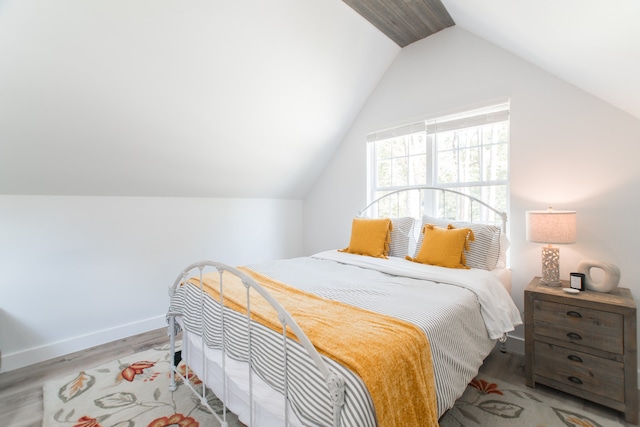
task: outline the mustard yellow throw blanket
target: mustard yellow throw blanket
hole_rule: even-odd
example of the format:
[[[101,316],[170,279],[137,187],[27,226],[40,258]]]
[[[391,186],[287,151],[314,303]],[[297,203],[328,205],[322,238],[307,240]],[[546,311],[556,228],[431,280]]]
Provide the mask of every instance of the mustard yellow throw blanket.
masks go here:
[[[413,324],[391,317],[307,293],[245,268],[239,269],[252,277],[272,295],[292,316],[320,353],[331,358],[356,373],[365,383],[373,402],[379,427],[415,427],[438,426],[435,386],[430,347],[424,332]],[[237,311],[246,313],[246,289],[237,276],[223,274],[225,305]],[[253,291],[251,297],[251,310],[253,319],[278,332],[282,333],[282,326],[273,308]],[[204,274],[203,281],[205,289],[215,300],[219,299],[219,273]],[[200,280],[193,278],[191,282],[198,285]]]

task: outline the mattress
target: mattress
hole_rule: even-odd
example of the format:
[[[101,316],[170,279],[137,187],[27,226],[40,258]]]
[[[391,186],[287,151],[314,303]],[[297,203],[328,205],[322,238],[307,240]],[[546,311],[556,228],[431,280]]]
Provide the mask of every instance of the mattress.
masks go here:
[[[495,344],[495,340],[521,323],[520,316],[504,284],[504,279],[510,275],[480,270],[458,270],[422,265],[399,259],[384,260],[333,251],[328,251],[308,257],[274,261],[250,266],[253,270],[311,293],[389,315],[413,323],[424,331],[430,343],[436,382],[438,414],[441,415],[454,404]],[[199,331],[199,322],[190,317],[197,316],[186,308],[198,298],[197,292],[179,292],[172,302],[172,311],[184,314],[177,318],[185,331],[183,341],[187,362],[218,394],[227,391],[229,408],[246,424],[249,419],[249,406],[247,400],[248,371],[241,357],[229,358],[226,368],[229,382],[225,390],[215,388],[223,375],[218,371],[221,363],[220,351],[204,344]],[[284,402],[278,388],[278,368],[274,366],[261,375],[255,375],[251,382],[255,396],[260,396],[253,408],[259,426],[279,426],[283,424]],[[328,366],[346,376],[348,382],[347,393],[349,400],[345,406],[343,426],[375,426],[375,412],[364,384],[355,375],[331,360],[327,360]],[[294,405],[290,412],[292,425],[314,424],[308,419],[322,419],[321,414],[307,418],[306,412],[315,410]],[[303,400],[313,400],[318,392],[311,387],[301,394]]]

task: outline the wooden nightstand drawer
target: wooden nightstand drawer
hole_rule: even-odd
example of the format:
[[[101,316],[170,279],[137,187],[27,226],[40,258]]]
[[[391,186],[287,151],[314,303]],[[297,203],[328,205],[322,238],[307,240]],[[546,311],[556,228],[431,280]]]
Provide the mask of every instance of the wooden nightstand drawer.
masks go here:
[[[623,316],[620,314],[542,300],[535,300],[534,305],[535,331],[536,335],[541,335],[580,345],[605,351],[620,354],[624,353],[623,330]]]
[[[624,402],[624,364],[620,362],[603,358],[542,342],[536,341],[534,345],[534,356],[536,361],[535,374],[564,384],[574,388],[588,391],[617,401]]]

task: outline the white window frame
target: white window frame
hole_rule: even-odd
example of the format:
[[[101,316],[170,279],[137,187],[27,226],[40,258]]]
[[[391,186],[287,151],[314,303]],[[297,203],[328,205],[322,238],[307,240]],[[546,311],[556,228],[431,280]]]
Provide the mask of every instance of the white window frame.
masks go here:
[[[367,198],[369,203],[383,192],[389,192],[404,188],[410,188],[422,185],[451,189],[463,192],[474,196],[492,204],[485,195],[473,194],[475,189],[486,187],[505,186],[505,205],[500,207],[507,211],[509,210],[509,153],[510,145],[509,126],[510,107],[508,102],[482,108],[430,119],[422,120],[376,132],[367,135]],[[438,162],[435,142],[437,133],[503,122],[507,121],[507,132],[505,145],[507,162],[504,179],[485,180],[482,176],[480,181],[443,183],[439,182],[437,176]],[[420,133],[424,133],[426,148],[426,176],[425,182],[407,183],[407,185],[394,185],[378,187],[378,166],[375,147],[376,142]],[[479,149],[480,155],[480,172],[482,175],[485,164],[483,156],[485,149]],[[411,153],[407,153],[396,158],[406,158],[408,172],[410,175],[410,163]],[[459,157],[462,150],[460,146],[454,149]]]

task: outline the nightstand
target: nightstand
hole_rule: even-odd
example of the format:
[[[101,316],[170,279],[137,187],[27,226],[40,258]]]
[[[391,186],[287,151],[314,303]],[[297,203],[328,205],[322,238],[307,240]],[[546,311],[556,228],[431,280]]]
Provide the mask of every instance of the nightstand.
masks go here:
[[[537,382],[623,412],[628,423],[638,424],[636,317],[636,305],[628,288],[618,288],[610,293],[584,291],[577,294],[568,294],[559,287],[550,287],[539,283],[540,277],[535,277],[525,290],[525,365],[527,386],[534,387]],[[568,281],[562,281],[562,287],[569,287]]]

